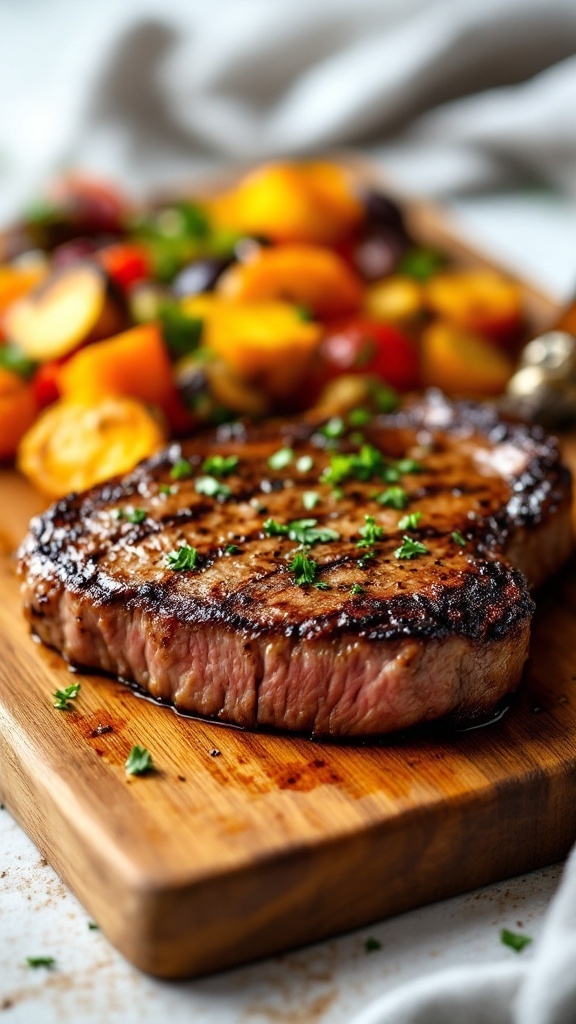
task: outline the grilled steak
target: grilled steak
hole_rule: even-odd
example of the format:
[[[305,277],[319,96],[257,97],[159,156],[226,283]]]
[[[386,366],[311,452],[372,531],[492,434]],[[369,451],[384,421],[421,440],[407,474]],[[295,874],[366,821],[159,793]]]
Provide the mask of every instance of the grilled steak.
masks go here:
[[[384,733],[448,715],[461,719],[486,713],[518,685],[527,653],[533,605],[529,590],[557,569],[571,551],[570,478],[553,441],[539,429],[506,424],[485,407],[449,402],[435,393],[394,413],[362,423],[363,437],[337,419],[324,424],[305,419],[250,426],[230,425],[168,449],[140,465],[131,475],[59,501],[33,521],[19,554],[25,612],[35,633],[74,664],[111,672],[190,712],[251,728],[262,726],[338,737]]]

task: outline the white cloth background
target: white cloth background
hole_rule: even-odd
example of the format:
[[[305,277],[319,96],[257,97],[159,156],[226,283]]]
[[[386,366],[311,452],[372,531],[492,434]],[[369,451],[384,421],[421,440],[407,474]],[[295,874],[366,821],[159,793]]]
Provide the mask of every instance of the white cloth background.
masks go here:
[[[215,0],[166,0],[162,3],[126,0],[0,0],[0,216],[6,217],[55,169],[70,164],[86,166],[125,180],[141,190],[206,172],[224,162],[249,162],[272,156],[360,147],[382,161],[408,192],[447,194],[514,183],[545,183],[576,198],[576,0]],[[355,1019],[362,1024],[576,1024],[576,860],[573,856],[537,947],[507,965],[476,965],[431,975],[386,997]]]

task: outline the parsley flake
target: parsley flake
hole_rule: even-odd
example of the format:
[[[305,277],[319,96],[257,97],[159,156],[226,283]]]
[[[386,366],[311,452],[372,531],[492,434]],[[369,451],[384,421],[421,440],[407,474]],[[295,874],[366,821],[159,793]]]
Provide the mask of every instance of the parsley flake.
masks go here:
[[[224,500],[230,496],[232,492],[229,486],[223,483],[213,476],[206,475],[196,479],[194,486],[197,493],[206,496]]]
[[[291,540],[306,546],[311,546],[317,543],[325,543],[338,540],[340,536],[337,531],[326,527],[317,527],[317,519],[305,519],[292,521],[287,524],[282,524],[270,518],[263,523],[263,530],[266,536],[277,536],[286,535]]]
[[[371,445],[367,444],[362,446],[358,453],[349,454],[335,453],[330,456],[330,465],[323,471],[322,480],[335,486],[347,479],[354,478],[363,481],[367,481],[376,476],[381,474],[384,467],[384,460],[381,452]]]
[[[164,483],[159,485],[159,493],[166,496],[176,494],[178,491],[178,487],[175,485],[171,485]]]
[[[70,702],[76,698],[80,690],[80,683],[74,683],[62,690],[57,690],[52,694],[55,699],[53,707],[59,710],[72,710],[72,705]]]
[[[95,922],[93,921],[89,921],[88,924],[88,930],[95,931],[100,929],[99,925]]]
[[[365,437],[364,433],[358,430],[355,430],[350,433],[349,437],[350,443],[359,447],[365,442]]]
[[[38,968],[43,967],[48,969],[52,969],[55,966],[56,962],[54,958],[49,956],[32,957],[34,956],[25,958],[27,965],[32,968]]]
[[[310,471],[314,466],[314,462],[313,458],[309,455],[303,455],[297,459],[296,464],[296,468],[299,473],[306,473]]]
[[[317,563],[303,551],[297,551],[294,556],[290,564],[290,570],[294,573],[295,579],[295,583],[299,586],[303,586],[313,584],[315,580],[317,568]]]
[[[239,461],[239,457],[234,455],[226,456],[216,454],[205,459],[202,465],[202,469],[203,473],[212,475],[214,477],[224,477],[234,472],[238,465]]]
[[[518,933],[513,932],[507,929],[502,929],[500,933],[500,939],[502,943],[512,949],[516,952],[519,953],[533,941],[531,937]]]
[[[317,492],[313,491],[303,492],[302,503],[305,509],[309,511],[313,510],[320,500],[320,496]]]
[[[389,465],[383,468],[381,475],[383,480],[387,483],[393,484],[398,482],[400,478],[400,472],[395,466]]]
[[[380,941],[373,937],[368,937],[364,942],[364,948],[367,953],[375,952],[381,949],[382,945]]]
[[[364,587],[357,583],[355,583],[351,588],[350,592],[352,596],[356,596],[365,593]]]
[[[428,554],[428,549],[421,543],[413,539],[406,535],[404,535],[402,545],[394,551],[394,554],[397,559],[412,559],[424,554]]]
[[[356,428],[361,428],[366,426],[372,419],[372,413],[368,410],[364,408],[355,408],[350,411],[348,415],[348,422],[351,427]]]
[[[421,473],[423,470],[422,464],[411,458],[405,458],[400,460],[396,463],[396,467],[399,473],[404,475]]]
[[[131,749],[128,757],[125,763],[126,775],[142,775],[152,770],[153,766],[152,756],[146,748],[135,744]]]
[[[294,452],[292,448],[285,447],[278,450],[269,457],[267,461],[270,468],[274,470],[281,470],[287,467],[292,461],[294,457]]]
[[[119,521],[123,519],[124,515],[124,512],[122,508],[118,508],[114,510],[114,518]]]
[[[413,531],[418,529],[420,521],[422,517],[422,511],[415,511],[405,515],[399,520],[398,525],[399,529]]]
[[[143,522],[146,518],[147,513],[145,509],[139,508],[134,508],[126,511],[125,515],[127,520],[131,523],[135,524],[139,524]]]
[[[362,569],[367,568],[369,564],[375,557],[375,552],[373,548],[371,548],[359,559],[358,564]]]
[[[321,581],[319,582],[313,584],[313,585],[315,589],[322,591],[327,591],[332,589],[330,585],[331,584]]]
[[[405,490],[400,486],[391,486],[381,493],[374,496],[374,500],[380,505],[401,510],[405,508],[408,502],[408,496]]]
[[[363,548],[370,548],[378,541],[383,539],[384,535],[384,531],[383,527],[377,525],[373,516],[365,515],[365,526],[360,529],[359,533],[362,539],[356,543],[356,547]]]
[[[187,545],[183,545],[176,550],[170,552],[165,555],[164,563],[166,567],[176,571],[181,571],[192,570],[196,568],[198,557],[197,549]]]
[[[346,426],[343,419],[339,416],[335,416],[330,419],[321,427],[319,432],[329,439],[337,439],[342,437],[346,430]]]
[[[458,531],[452,531],[451,536],[452,540],[458,545],[465,548],[467,542],[463,535]]]
[[[186,459],[181,457],[175,462],[170,471],[170,478],[173,480],[179,480],[189,478],[192,474],[192,468],[189,461]]]
[[[241,549],[236,545],[234,544],[228,544],[225,549],[225,554],[228,555],[234,554],[240,552]]]
[[[379,411],[384,414],[393,412],[397,408],[399,401],[398,397],[392,388],[385,385],[379,385],[373,389],[372,394],[374,400]]]

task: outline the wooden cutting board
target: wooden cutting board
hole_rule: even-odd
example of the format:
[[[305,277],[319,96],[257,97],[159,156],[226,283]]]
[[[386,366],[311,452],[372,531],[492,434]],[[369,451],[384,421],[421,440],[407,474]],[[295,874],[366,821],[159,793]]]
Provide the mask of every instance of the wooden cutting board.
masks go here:
[[[0,477],[0,797],[117,948],[138,967],[158,976],[175,977],[212,971],[315,940],[563,858],[576,838],[576,561],[539,596],[530,660],[520,694],[502,720],[487,727],[460,733],[428,733],[365,746],[334,746],[296,738],[248,733],[182,717],[138,697],[123,684],[93,675],[71,676],[59,656],[32,642],[22,618],[11,553],[42,500],[13,472]],[[430,211],[417,211],[418,230],[469,259],[475,259]],[[124,763],[133,743],[150,749],[158,771],[146,777],[126,777]],[[72,712],[54,710],[52,692],[80,679],[81,690]],[[552,321],[553,307],[546,299],[527,289],[535,329]],[[576,469],[576,442],[570,442],[566,454]]]

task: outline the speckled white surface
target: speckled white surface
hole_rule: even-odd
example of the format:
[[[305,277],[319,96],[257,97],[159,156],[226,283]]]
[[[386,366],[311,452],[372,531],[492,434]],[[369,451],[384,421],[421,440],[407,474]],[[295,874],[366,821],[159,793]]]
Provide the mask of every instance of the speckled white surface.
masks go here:
[[[499,961],[518,955],[501,945],[498,934],[503,926],[537,936],[546,907],[559,882],[559,865],[401,916],[314,947],[199,981],[168,983],[151,980],[130,967],[95,929],[90,931],[86,914],[5,810],[0,811],[0,1023],[15,1024],[155,1024],[166,1020],[178,1024],[345,1024],[371,999],[405,981],[437,969],[466,962]],[[472,238],[562,300],[576,288],[576,209],[550,194],[540,192],[479,198],[458,203],[453,210]],[[27,968],[27,956],[51,956],[56,960],[53,970]],[[367,954],[363,945],[369,935],[379,940],[381,949]],[[531,956],[529,947],[521,956]]]

